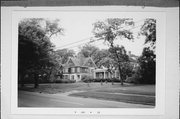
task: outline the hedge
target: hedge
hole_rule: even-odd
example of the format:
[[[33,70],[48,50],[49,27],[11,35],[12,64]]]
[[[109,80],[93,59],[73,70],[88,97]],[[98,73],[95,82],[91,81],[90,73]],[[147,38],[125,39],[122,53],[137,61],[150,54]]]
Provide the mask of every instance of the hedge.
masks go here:
[[[56,80],[55,83],[75,83],[76,81],[77,80],[64,79],[59,79],[61,80]]]
[[[99,78],[88,78],[90,79],[85,79],[81,81],[88,83],[89,82],[119,82],[121,81],[117,78],[111,78],[113,79],[107,78],[103,79]]]

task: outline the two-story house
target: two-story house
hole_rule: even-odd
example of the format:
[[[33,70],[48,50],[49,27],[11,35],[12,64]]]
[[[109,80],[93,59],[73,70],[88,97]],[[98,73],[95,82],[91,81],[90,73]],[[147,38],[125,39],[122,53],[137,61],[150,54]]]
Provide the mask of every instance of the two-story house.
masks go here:
[[[69,58],[67,62],[65,63],[67,64],[64,64],[63,74],[64,78],[66,78],[72,80],[80,81],[82,77],[82,75],[88,75],[94,77],[95,73],[94,75],[94,71],[97,67],[95,63],[94,62],[91,57],[87,58],[80,57],[82,58],[76,57],[71,58],[73,57]]]
[[[86,58],[80,57],[70,57],[67,62],[63,65],[63,74],[64,78],[72,80],[81,81],[83,75],[87,75],[90,76],[95,79],[96,78],[100,78],[104,79],[107,78],[119,78],[119,71],[116,69],[113,74],[111,74],[109,73],[107,68],[103,67],[102,68],[98,68],[91,57]],[[130,63],[133,67],[133,71],[134,70],[138,67],[137,59],[137,56],[133,55],[130,53],[129,52],[130,59]]]

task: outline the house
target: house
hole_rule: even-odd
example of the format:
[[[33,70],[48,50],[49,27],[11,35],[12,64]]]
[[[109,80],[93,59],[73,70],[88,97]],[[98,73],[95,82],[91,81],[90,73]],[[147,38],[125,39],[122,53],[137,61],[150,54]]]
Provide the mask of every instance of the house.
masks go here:
[[[91,57],[86,58],[80,57],[72,57],[70,58],[69,58],[67,62],[65,63],[67,64],[64,64],[63,74],[64,78],[66,78],[72,80],[80,81],[81,80],[83,75],[87,75],[90,76],[95,77],[94,71],[97,67],[95,63],[94,62]]]
[[[109,71],[108,73],[108,68],[104,67],[100,67],[102,68],[96,69],[94,71],[94,78],[104,78],[102,79],[111,78],[119,78],[117,79],[121,78],[119,76],[119,70],[118,69],[114,69],[113,73],[111,75]],[[138,60],[138,56],[137,56],[133,54],[131,54],[130,50],[128,53],[130,64],[131,65],[133,69],[131,70],[135,70],[133,71],[137,70],[137,69],[139,66]]]
[[[108,73],[108,69],[104,67],[98,68],[91,57],[86,58],[82,57],[70,57],[67,62],[63,65],[63,77],[67,79],[79,81],[81,81],[83,76],[86,75],[87,75],[95,79],[98,78],[102,79],[111,78],[119,78],[119,74],[118,70],[114,70],[114,73],[112,74],[111,75],[109,71]],[[133,64],[133,69],[137,69],[135,68],[138,67],[137,58],[137,56],[130,54],[129,53],[130,58],[130,62],[132,66]]]
[[[109,78],[119,78],[119,75],[118,70],[113,70],[115,71],[111,74],[108,70],[108,68],[103,67],[101,68],[95,69],[94,72],[95,76],[94,74],[94,78],[106,79]]]
[[[136,71],[139,66],[138,59],[139,57],[133,54],[132,55],[130,51],[129,50],[128,54],[130,62],[130,63],[133,67],[134,72],[135,71],[135,69]]]
[[[80,57],[72,57],[70,58],[69,58],[67,62],[63,65],[64,69],[63,67],[63,77],[67,79],[79,81],[81,81],[83,76],[86,75],[87,75],[95,79],[95,78],[99,78],[103,79],[107,78],[118,77],[118,71],[114,71],[116,72],[112,75],[108,72],[107,68],[103,67],[102,68],[98,68],[91,57],[86,58]]]

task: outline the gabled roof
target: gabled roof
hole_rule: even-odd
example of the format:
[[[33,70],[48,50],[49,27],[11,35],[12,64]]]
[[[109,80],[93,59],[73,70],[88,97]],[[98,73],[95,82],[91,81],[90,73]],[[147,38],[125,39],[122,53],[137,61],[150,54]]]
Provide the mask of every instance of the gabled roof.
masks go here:
[[[97,67],[92,58],[90,57],[86,58],[82,57],[70,57],[66,63],[63,65],[66,67],[70,67],[70,62],[71,64],[71,65],[84,67],[88,67],[87,64],[90,60],[94,66],[95,67]]]

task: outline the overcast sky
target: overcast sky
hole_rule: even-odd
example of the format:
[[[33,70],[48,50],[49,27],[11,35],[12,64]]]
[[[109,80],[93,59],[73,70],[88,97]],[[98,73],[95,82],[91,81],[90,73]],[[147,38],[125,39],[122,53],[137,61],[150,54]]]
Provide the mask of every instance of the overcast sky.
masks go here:
[[[61,26],[65,29],[64,34],[63,36],[54,36],[51,40],[55,45],[57,50],[58,49],[67,48],[75,50],[77,53],[78,51],[80,46],[82,46],[89,42],[89,38],[93,36],[92,32],[93,26],[92,24],[99,20],[104,20],[107,18],[133,18],[133,19],[135,23],[134,29],[131,30],[133,31],[135,36],[137,36],[138,30],[139,32],[140,28],[144,21],[147,17],[146,15],[142,13],[138,14],[136,11],[136,13],[118,12],[71,12],[60,12],[62,13],[57,14],[55,18],[60,19],[60,26]],[[138,37],[140,38],[135,37],[134,42],[132,41],[126,40],[128,39],[120,40],[116,41],[117,44],[125,46],[125,47],[127,51],[131,51],[132,54],[139,55],[142,53],[142,50],[144,46],[144,37]],[[98,41],[100,42],[95,42],[90,44],[95,45],[101,49],[104,49],[109,47],[102,42],[104,41]]]

